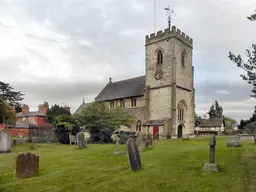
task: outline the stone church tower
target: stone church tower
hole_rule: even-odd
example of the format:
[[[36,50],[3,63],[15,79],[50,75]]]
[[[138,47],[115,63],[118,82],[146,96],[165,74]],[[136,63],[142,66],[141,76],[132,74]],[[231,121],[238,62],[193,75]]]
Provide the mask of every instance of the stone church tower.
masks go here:
[[[194,121],[195,114],[194,110],[195,106],[194,95],[195,94],[194,87],[194,69],[192,65],[192,60],[193,40],[174,26],[170,30],[170,28],[154,33],[149,36],[146,36],[145,42],[146,72],[146,87],[147,93],[145,96],[147,110],[147,120],[152,121],[157,119],[162,120],[168,120],[165,126],[158,131],[160,135],[171,135],[172,138],[181,138],[183,134],[194,134]],[[154,133],[154,130],[149,131]]]

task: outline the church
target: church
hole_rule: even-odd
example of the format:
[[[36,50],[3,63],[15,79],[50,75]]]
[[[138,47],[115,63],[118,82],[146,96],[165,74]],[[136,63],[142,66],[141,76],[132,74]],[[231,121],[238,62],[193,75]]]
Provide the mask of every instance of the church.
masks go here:
[[[195,100],[194,77],[194,68],[192,64],[193,39],[174,26],[161,31],[145,36],[145,75],[115,82],[110,78],[107,84],[98,95],[94,101],[104,101],[109,108],[121,107],[129,113],[135,115],[136,119],[136,124],[131,126],[132,131],[150,132],[154,135],[158,133],[160,138],[181,138],[187,134],[194,134],[195,120]],[[75,113],[79,113],[87,104],[83,102]]]

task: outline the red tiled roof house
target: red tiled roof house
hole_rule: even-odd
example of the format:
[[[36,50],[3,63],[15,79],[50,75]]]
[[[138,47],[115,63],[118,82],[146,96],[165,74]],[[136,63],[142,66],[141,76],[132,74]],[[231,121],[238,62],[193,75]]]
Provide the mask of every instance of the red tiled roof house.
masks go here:
[[[29,130],[32,129],[53,129],[53,125],[45,121],[46,114],[48,110],[48,104],[47,102],[43,102],[45,103],[38,106],[38,111],[29,111],[29,106],[24,104],[22,107],[22,112],[16,114],[17,119],[15,127],[9,127],[8,132],[13,136],[17,136],[21,135],[25,136],[29,136]]]

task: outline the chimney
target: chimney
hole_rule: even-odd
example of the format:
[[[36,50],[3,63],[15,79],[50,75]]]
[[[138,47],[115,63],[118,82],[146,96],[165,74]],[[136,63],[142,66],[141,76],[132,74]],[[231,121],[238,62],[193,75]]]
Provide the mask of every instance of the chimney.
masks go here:
[[[29,106],[25,104],[23,104],[22,107],[22,114],[26,114],[29,113]]]
[[[49,107],[48,102],[45,102],[44,100],[44,104],[40,104],[38,107],[38,111],[45,115],[46,115],[46,114],[48,110],[48,105]]]

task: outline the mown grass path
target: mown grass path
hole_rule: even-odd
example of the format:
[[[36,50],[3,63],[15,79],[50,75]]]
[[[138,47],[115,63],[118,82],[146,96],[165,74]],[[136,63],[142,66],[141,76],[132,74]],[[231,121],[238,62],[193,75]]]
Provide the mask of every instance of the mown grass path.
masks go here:
[[[225,148],[225,137],[217,137],[216,156],[216,162],[220,165],[221,169],[220,173],[208,173],[202,172],[203,164],[208,161],[209,151],[208,138],[200,138],[189,141],[173,140],[155,141],[151,150],[141,152],[141,156],[143,167],[141,171],[135,173],[130,171],[126,155],[120,156],[113,156],[112,153],[115,149],[115,146],[110,144],[104,145],[89,145],[88,149],[78,150],[73,146],[57,144],[40,144],[37,149],[32,151],[40,156],[40,176],[27,179],[16,179],[14,175],[15,157],[18,153],[31,151],[28,145],[15,146],[12,153],[6,154],[0,154],[0,191],[9,192],[13,191],[17,192],[22,191],[26,192],[35,191],[40,192],[52,191],[50,192],[81,191],[96,192],[100,191],[137,192],[163,191],[186,192],[256,192],[256,146],[247,141],[243,141],[244,145],[242,148]],[[120,147],[125,152],[125,145]]]

